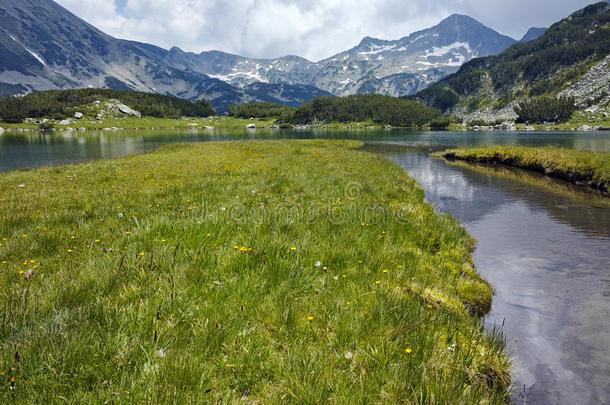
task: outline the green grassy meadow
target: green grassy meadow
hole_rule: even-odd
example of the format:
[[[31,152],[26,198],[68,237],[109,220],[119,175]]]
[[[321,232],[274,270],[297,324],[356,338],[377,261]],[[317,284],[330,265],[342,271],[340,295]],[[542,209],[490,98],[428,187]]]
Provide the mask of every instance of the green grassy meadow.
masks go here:
[[[482,147],[455,149],[433,154],[451,160],[460,160],[477,163],[485,163],[500,164],[542,173],[546,175],[598,190],[604,193],[610,192],[610,153],[585,151],[552,147],[497,146],[486,146]]]
[[[0,175],[0,374],[2,403],[333,403],[346,404],[369,403],[503,403],[508,400],[509,366],[501,334],[485,332],[479,317],[490,309],[492,289],[474,270],[471,255],[474,241],[452,217],[435,213],[431,205],[424,202],[422,189],[397,166],[377,155],[358,150],[358,141],[248,141],[165,146],[153,153],[68,166],[8,172]]]
[[[222,116],[218,116],[203,118],[184,117],[175,119],[173,118],[161,118],[145,116],[140,118],[132,116],[123,115],[121,116],[107,116],[100,120],[90,119],[85,118],[81,120],[72,119],[72,123],[66,125],[54,124],[54,128],[58,130],[64,130],[68,128],[78,129],[83,128],[89,130],[99,130],[107,128],[138,129],[151,129],[198,128],[202,129],[207,126],[210,127],[228,129],[244,129],[246,125],[254,124],[258,127],[268,127],[276,125],[274,119],[257,119],[253,120]],[[13,131],[19,128],[24,129],[39,129],[38,124],[24,122],[22,123],[0,123],[0,127],[3,127],[7,131]]]

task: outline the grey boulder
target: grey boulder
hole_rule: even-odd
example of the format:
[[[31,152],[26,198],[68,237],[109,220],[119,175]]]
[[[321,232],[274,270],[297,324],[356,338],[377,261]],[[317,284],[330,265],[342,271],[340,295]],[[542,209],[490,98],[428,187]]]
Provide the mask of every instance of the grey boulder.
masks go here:
[[[135,117],[141,118],[141,113],[121,103],[119,103],[116,105],[119,111],[125,114],[130,115],[137,116]]]

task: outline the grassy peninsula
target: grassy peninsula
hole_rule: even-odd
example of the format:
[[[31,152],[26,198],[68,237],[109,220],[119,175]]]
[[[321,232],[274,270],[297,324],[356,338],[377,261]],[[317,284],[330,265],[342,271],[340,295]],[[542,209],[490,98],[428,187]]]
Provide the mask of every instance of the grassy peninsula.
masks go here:
[[[474,271],[471,257],[472,239],[452,217],[437,214],[424,200],[421,188],[398,167],[379,156],[356,150],[360,143],[335,141],[274,141],[168,145],[154,153],[68,166],[9,172],[0,177],[0,284],[0,374],[7,388],[0,391],[0,401],[35,402],[191,403],[257,401],[264,403],[505,403],[509,384],[508,365],[501,340],[484,332],[478,317],[490,308],[492,289]]]
[[[497,146],[480,147],[449,150],[435,154],[450,160],[460,160],[477,163],[500,164],[542,173],[546,175],[608,193],[610,189],[610,153],[582,151],[552,147]]]

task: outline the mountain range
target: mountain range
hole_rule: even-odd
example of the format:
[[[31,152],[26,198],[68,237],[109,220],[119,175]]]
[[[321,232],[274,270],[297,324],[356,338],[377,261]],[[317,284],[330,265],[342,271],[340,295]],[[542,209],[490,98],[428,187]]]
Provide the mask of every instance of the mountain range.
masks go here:
[[[490,122],[516,119],[516,114],[513,107],[522,99],[543,96],[553,97],[562,96],[574,97],[576,105],[588,113],[597,113],[610,117],[610,5],[604,1],[587,6],[554,24],[539,37],[528,42],[514,44],[499,54],[475,59],[463,64],[457,73],[451,75],[411,97],[419,101],[446,111],[464,119]]]
[[[189,100],[208,99],[219,113],[226,113],[228,105],[252,101],[267,101],[293,106],[321,95],[342,95],[376,93],[398,96],[414,94],[458,70],[462,64],[474,58],[500,53],[518,41],[494,31],[468,16],[452,15],[433,27],[393,41],[365,37],[357,46],[316,63],[297,56],[286,56],[274,59],[247,58],[219,51],[209,51],[198,53],[185,52],[176,47],[168,50],[149,44],[113,38],[80,19],[51,0],[4,0],[0,6],[0,95],[5,96],[49,89],[99,87],[145,91],[177,96]],[[529,31],[524,39],[531,40],[544,31],[538,29]]]

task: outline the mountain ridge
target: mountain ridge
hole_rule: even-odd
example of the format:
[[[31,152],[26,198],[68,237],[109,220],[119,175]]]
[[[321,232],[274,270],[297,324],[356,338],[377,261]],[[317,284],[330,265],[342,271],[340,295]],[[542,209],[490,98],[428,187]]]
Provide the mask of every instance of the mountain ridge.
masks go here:
[[[569,95],[575,97],[578,107],[608,113],[610,106],[610,71],[608,67],[610,56],[610,5],[605,1],[592,4],[555,23],[538,38],[528,42],[514,44],[498,55],[474,59],[462,65],[458,72],[443,79],[434,85],[417,93],[413,98],[461,117],[492,122],[498,120],[513,120],[517,117],[512,107],[521,100],[543,96]]]
[[[496,32],[470,17],[457,14],[451,15],[433,27],[416,32],[397,40],[382,40],[366,36],[353,48],[317,62],[312,62],[294,54],[272,59],[249,58],[214,50],[197,53],[186,52],[175,46],[167,50],[155,45],[111,37],[51,0],[4,0],[0,7],[0,96],[41,90],[86,87],[103,87],[155,92],[193,100],[207,98],[220,113],[225,113],[229,104],[253,101],[268,101],[291,105],[322,95],[346,95],[372,92],[395,96],[415,93],[458,69],[461,64],[475,57],[498,53],[517,41]]]
[[[374,80],[389,79],[403,74],[401,83],[393,86],[386,91],[381,88],[375,87],[376,92],[388,95],[400,95],[411,94],[445,76],[456,71],[462,63],[474,57],[498,53],[517,41],[494,31],[471,17],[457,14],[452,14],[433,27],[413,33],[396,40],[379,39],[368,36],[363,38],[358,44],[351,48],[319,61],[315,62],[296,56],[286,56],[270,59],[247,58],[220,51],[206,51],[199,53],[184,53],[192,59],[200,59],[197,63],[201,73],[227,81],[235,86],[243,86],[258,81],[293,84],[298,83],[311,85],[327,91],[335,95],[346,95],[363,93],[360,88]],[[434,55],[434,49],[446,51],[442,54]],[[225,63],[209,63],[212,58],[216,62],[220,60]]]
[[[0,6],[0,89],[4,96],[32,91],[68,88],[93,87],[137,90],[172,95],[191,100],[209,99],[220,114],[226,112],[228,105],[234,103],[263,100],[283,101],[260,92],[251,92],[247,89],[235,88],[225,82],[188,68],[178,60],[174,60],[170,52],[155,45],[113,38],[87,23],[52,1],[42,0],[5,0]],[[301,86],[293,89],[291,93],[300,93],[296,99],[305,100],[330,93],[310,87]],[[286,90],[284,85],[272,91]]]
[[[528,31],[524,35],[519,42],[528,42],[534,40],[538,38],[544,34],[548,28],[544,27],[532,27],[528,29]]]

